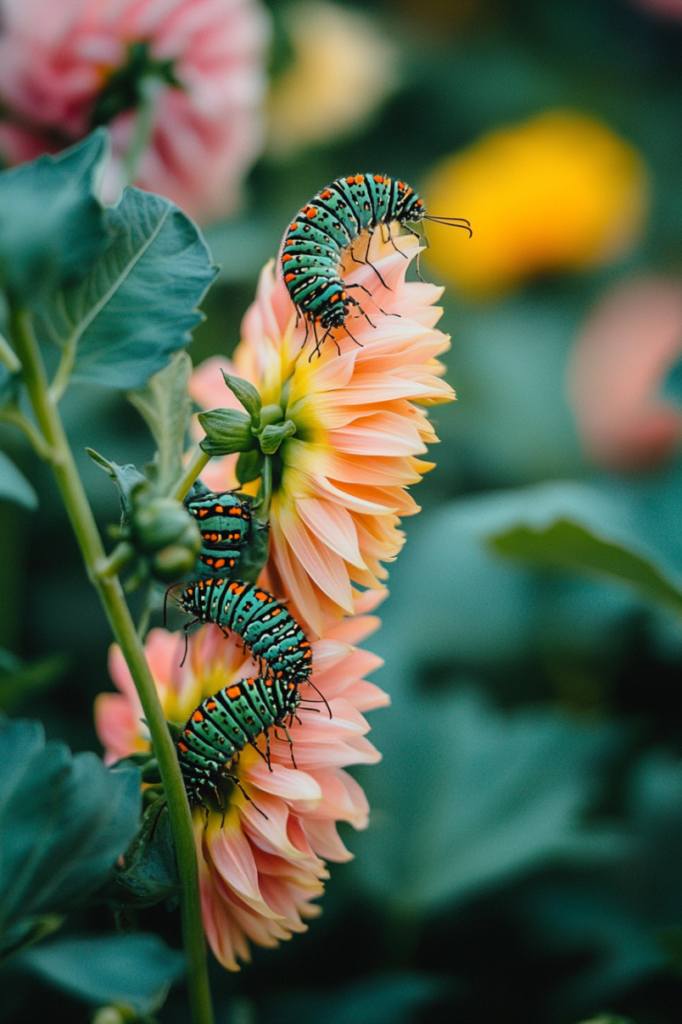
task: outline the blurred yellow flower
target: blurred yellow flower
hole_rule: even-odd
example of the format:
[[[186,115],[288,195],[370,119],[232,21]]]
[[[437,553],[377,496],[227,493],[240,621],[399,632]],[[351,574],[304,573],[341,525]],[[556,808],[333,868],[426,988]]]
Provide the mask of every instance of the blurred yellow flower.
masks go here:
[[[542,272],[579,269],[608,262],[628,250],[640,232],[648,204],[647,173],[638,153],[600,121],[572,111],[550,111],[520,125],[490,133],[463,152],[449,157],[436,168],[423,192],[430,214],[466,216],[475,230],[471,242],[462,247],[449,228],[434,224],[429,227],[429,262],[469,295],[484,297],[497,295]]]
[[[397,85],[397,47],[387,39],[374,19],[362,11],[348,9],[325,0],[305,0],[290,6],[284,18],[294,55],[293,63],[275,85],[270,101],[269,150],[278,155],[285,155],[304,146],[330,141],[363,124]]]

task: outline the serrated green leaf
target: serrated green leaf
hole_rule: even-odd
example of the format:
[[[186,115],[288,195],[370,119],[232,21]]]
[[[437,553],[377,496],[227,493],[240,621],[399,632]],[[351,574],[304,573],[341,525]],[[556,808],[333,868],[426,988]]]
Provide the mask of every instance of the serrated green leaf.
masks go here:
[[[266,425],[260,435],[260,446],[263,453],[267,455],[274,454],[285,439],[296,434],[296,426],[293,421],[288,420],[283,424],[274,424]]]
[[[121,935],[84,938],[68,938],[28,951],[21,956],[20,963],[50,982],[95,1005],[118,1003],[132,1007],[139,1015],[153,1012],[163,1004],[170,985],[181,977],[184,971],[184,959],[181,953],[168,947],[159,936],[151,934],[133,933]]]
[[[152,376],[144,388],[126,394],[129,400],[144,418],[156,442],[158,455],[156,489],[159,494],[166,494],[182,472],[182,457],[192,409],[192,402],[188,393],[188,384],[192,369],[191,359],[184,350],[174,353],[169,365]]]
[[[213,456],[222,456],[250,450],[254,448],[256,443],[253,435],[250,417],[238,410],[222,408],[200,413],[198,417],[200,423],[206,433],[206,437],[200,443],[202,450]]]
[[[0,237],[3,241],[0,256],[0,284],[31,305],[50,289],[81,278],[90,268],[107,241],[107,230],[104,211],[93,189],[108,153],[108,134],[103,130],[98,130],[77,145],[56,156],[41,156],[36,160],[0,174]]]
[[[651,599],[670,608],[678,614],[682,613],[682,584],[673,579],[649,557],[635,548],[613,540],[580,523],[559,517],[549,525],[536,528],[522,525],[491,536],[490,543],[498,553],[536,565],[606,575],[629,584]]]
[[[247,411],[255,428],[259,426],[260,419],[261,403],[260,395],[256,388],[249,382],[241,378],[227,374],[223,369],[222,373],[226,384]]]
[[[9,500],[33,510],[38,507],[38,500],[37,495],[33,487],[7,455],[0,451],[0,500]]]
[[[144,386],[149,377],[167,365],[172,353],[188,344],[191,330],[203,319],[197,308],[216,273],[209,252],[198,229],[188,217],[167,199],[129,187],[118,205],[105,211],[110,240],[87,276],[76,284],[54,294],[41,308],[38,329],[43,340],[76,347],[73,379],[95,381],[114,388],[134,389]]]
[[[22,720],[0,721],[0,827],[0,950],[14,948],[26,938],[39,920],[48,915],[62,913],[101,885],[119,855],[124,851],[139,827],[140,773],[133,769],[111,773],[94,754],[87,752],[74,755],[61,742],[46,743],[41,723]]]

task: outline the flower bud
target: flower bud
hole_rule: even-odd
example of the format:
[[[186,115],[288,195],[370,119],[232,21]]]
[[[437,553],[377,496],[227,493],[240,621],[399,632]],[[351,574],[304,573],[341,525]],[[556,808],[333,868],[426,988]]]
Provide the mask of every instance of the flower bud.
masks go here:
[[[152,574],[163,582],[172,582],[192,571],[195,565],[197,549],[183,546],[179,544],[171,544],[162,549],[155,554],[151,561]]]
[[[133,535],[143,553],[152,554],[166,548],[170,545],[179,546],[188,550],[193,559],[201,546],[201,536],[197,525],[181,503],[171,498],[153,498],[138,505],[133,512],[132,523]]]

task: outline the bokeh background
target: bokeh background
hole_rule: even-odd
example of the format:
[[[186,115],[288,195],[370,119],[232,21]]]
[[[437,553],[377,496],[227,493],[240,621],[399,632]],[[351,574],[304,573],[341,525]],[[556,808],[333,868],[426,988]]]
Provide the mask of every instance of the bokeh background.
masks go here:
[[[682,1018],[682,629],[678,621],[614,582],[524,567],[494,554],[488,536],[534,516],[574,514],[605,525],[624,517],[682,573],[682,373],[675,369],[682,354],[682,2],[671,0],[378,0],[364,3],[270,2],[272,21],[267,140],[231,219],[204,227],[220,271],[190,351],[195,363],[233,349],[261,267],[276,251],[287,222],[316,190],[338,175],[368,170],[403,177],[422,192],[432,213],[471,218],[475,235],[430,225],[422,273],[445,286],[442,327],[453,336],[447,371],[459,401],[433,410],[439,436],[435,469],[414,494],[425,511],[406,526],[407,546],[392,572],[382,628],[370,644],[387,662],[373,679],[393,696],[392,708],[372,715],[373,740],[385,756],[381,765],[357,772],[374,808],[368,833],[343,835],[356,861],[333,868],[321,920],[277,951],[255,950],[253,964],[234,976],[212,964],[220,1024],[491,1024],[570,1024],[607,1011],[647,1024],[677,1024]],[[112,687],[106,672],[107,625],[82,571],[75,543],[48,473],[14,435],[3,428],[2,443],[41,495],[38,512],[0,501],[0,647],[15,654],[0,666],[0,699],[9,714],[43,719],[47,732],[78,749],[99,749],[91,713],[94,695]],[[143,423],[118,393],[73,386],[64,404],[75,449],[90,445],[120,463],[142,463],[152,455]],[[38,1020],[86,1022],[88,1008],[33,981],[19,984],[7,1002],[8,1023]],[[82,468],[101,525],[118,519],[115,488],[83,455]],[[139,923],[179,945],[179,921],[162,907],[139,913]],[[103,906],[70,918],[68,928],[79,935],[111,928],[110,912]],[[189,1018],[181,987],[172,991],[159,1021],[180,1024]]]

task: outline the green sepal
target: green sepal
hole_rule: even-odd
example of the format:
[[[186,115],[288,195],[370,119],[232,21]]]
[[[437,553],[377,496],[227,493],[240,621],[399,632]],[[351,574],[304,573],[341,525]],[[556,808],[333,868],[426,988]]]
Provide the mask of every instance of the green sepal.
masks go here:
[[[146,478],[132,464],[121,466],[107,459],[92,448],[86,447],[85,451],[94,462],[108,473],[119,489],[122,512],[121,526],[126,527],[129,523],[133,505],[133,490],[140,487],[140,485],[148,486]]]
[[[114,869],[113,876],[98,895],[103,900],[118,906],[134,906],[139,907],[152,906],[177,894],[180,888],[167,806],[160,807],[157,799],[145,810],[139,833],[125,852],[123,867]]]
[[[249,451],[254,448],[256,443],[252,431],[252,425],[250,417],[238,410],[228,409],[216,409],[199,414],[199,421],[206,433],[206,437],[201,441],[201,449],[211,456],[222,456],[239,452]]]
[[[263,456],[261,452],[254,450],[240,453],[235,470],[237,479],[242,486],[261,477],[263,466]]]
[[[222,373],[227,386],[243,406],[249,415],[254,428],[258,428],[260,423],[261,399],[258,391],[252,384],[245,380],[228,374],[223,369]]]
[[[254,521],[252,526],[250,538],[240,555],[237,571],[237,577],[241,580],[256,583],[267,560],[269,550],[269,530],[268,526],[259,525]]]
[[[283,441],[287,438],[296,434],[296,425],[292,420],[288,420],[283,424],[272,424],[266,425],[260,435],[260,446],[263,453],[267,455],[275,454]]]

